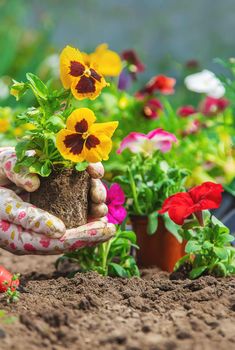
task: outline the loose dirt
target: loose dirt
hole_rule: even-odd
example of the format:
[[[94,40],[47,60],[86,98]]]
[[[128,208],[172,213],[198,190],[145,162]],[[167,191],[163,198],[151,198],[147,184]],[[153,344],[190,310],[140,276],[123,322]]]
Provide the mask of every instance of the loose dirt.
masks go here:
[[[188,279],[182,280],[170,280],[168,274],[155,269],[143,270],[141,278],[123,279],[102,277],[95,273],[77,274],[71,279],[55,272],[54,263],[56,257],[15,257],[1,250],[0,255],[0,261],[6,268],[23,274],[22,279],[23,291],[19,302],[13,305],[7,305],[4,299],[0,300],[0,309],[4,309],[8,315],[17,317],[8,324],[6,320],[0,319],[0,350],[34,350],[38,349],[61,350],[67,348],[71,350],[89,350],[93,349],[114,350],[227,350],[235,349],[235,278],[217,278],[206,276],[194,281]]]

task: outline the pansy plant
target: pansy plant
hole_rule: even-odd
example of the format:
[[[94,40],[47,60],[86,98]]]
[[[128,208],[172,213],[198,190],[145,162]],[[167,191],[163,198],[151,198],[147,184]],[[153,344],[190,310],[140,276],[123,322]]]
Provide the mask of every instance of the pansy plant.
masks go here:
[[[19,100],[27,91],[31,90],[37,102],[35,106],[27,109],[24,113],[18,115],[17,120],[18,125],[28,123],[34,127],[26,131],[24,137],[17,142],[16,151],[18,160],[14,169],[18,171],[22,168],[27,168],[29,172],[36,173],[44,177],[49,176],[53,168],[58,166],[67,168],[76,167],[77,170],[84,170],[89,162],[97,162],[108,159],[112,148],[112,136],[118,126],[118,122],[96,123],[96,117],[93,111],[88,108],[78,108],[74,100],[94,99],[99,95],[101,91],[107,84],[102,72],[101,57],[105,62],[105,57],[113,52],[107,50],[86,59],[85,53],[82,53],[77,49],[67,46],[62,52],[60,56],[60,76],[64,89],[58,90],[52,89],[49,83],[45,85],[35,74],[27,73],[27,82],[16,82],[15,80],[10,92]]]
[[[163,214],[168,212],[170,218],[174,223],[178,225],[178,232],[181,238],[187,241],[185,251],[186,255],[177,262],[175,269],[176,271],[186,264],[189,268],[189,277],[192,279],[196,278],[203,274],[212,274],[218,276],[227,276],[235,274],[235,248],[231,246],[231,242],[234,241],[234,237],[229,234],[229,229],[223,225],[220,221],[211,215],[208,210],[217,208],[221,205],[223,188],[220,184],[216,184],[212,182],[206,182],[201,185],[197,186],[186,192],[176,193],[165,200],[159,214]]]

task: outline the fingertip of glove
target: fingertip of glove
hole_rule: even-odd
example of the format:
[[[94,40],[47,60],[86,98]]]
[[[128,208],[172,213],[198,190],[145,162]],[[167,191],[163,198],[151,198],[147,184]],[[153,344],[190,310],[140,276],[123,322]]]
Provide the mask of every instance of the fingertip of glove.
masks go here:
[[[87,168],[87,171],[92,178],[95,179],[99,179],[103,177],[104,175],[104,168],[101,162],[97,162],[99,163],[90,163]]]
[[[33,176],[29,176],[26,180],[22,186],[26,191],[32,193],[30,192],[34,192],[39,189],[40,185],[40,180],[38,176],[36,175],[31,175]]]

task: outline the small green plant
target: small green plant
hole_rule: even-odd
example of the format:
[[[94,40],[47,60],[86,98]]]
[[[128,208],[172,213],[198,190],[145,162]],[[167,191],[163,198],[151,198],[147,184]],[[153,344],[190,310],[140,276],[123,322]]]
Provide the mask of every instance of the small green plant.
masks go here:
[[[136,236],[134,232],[130,231],[123,231],[119,228],[115,236],[110,240],[98,246],[94,247],[85,248],[81,250],[69,253],[67,253],[62,257],[57,260],[57,266],[61,260],[68,259],[79,264],[80,270],[84,272],[91,271],[95,271],[102,275],[107,276],[115,276],[127,278],[133,276],[140,276],[139,271],[135,261],[134,257],[130,255],[132,248],[138,248],[136,245]]]
[[[160,209],[163,202],[167,197],[175,193],[184,189],[184,183],[188,174],[186,170],[180,168],[166,160],[166,156],[159,151],[155,151],[154,153],[148,156],[139,153],[131,158],[123,175],[115,177],[115,181],[120,183],[125,193],[127,200],[127,208],[130,215],[148,215],[148,234],[155,234],[158,224],[158,214],[157,210]],[[169,227],[169,217],[165,214],[163,218],[168,229],[174,234],[174,224],[172,221]]]
[[[17,319],[17,317],[12,316],[8,316],[5,310],[0,310],[0,322],[6,324],[10,324],[14,323]]]
[[[234,240],[233,236],[229,234],[229,229],[226,227],[214,217],[208,214],[205,220],[205,226],[195,226],[190,229],[187,228],[188,224],[185,224],[179,232],[179,233],[183,239],[188,240],[185,249],[186,255],[178,261],[175,267],[176,271],[183,263],[187,262],[193,265],[189,275],[190,279],[194,279],[205,273],[215,275],[219,277],[235,274],[235,249],[230,245]]]
[[[13,303],[18,302],[20,297],[20,293],[14,286],[17,281],[19,281],[20,274],[14,274],[10,282],[6,281],[5,280],[4,284],[7,288],[6,292],[5,290],[5,294],[7,302],[8,303]]]

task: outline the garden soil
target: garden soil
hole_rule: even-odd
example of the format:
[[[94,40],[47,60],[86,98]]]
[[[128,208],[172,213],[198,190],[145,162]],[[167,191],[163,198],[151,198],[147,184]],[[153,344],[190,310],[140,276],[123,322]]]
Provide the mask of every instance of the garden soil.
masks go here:
[[[155,269],[143,270],[141,278],[124,279],[116,278],[104,278],[95,273],[82,274],[78,273],[71,279],[64,277],[65,272],[61,273],[55,272],[54,263],[56,257],[21,257],[13,256],[6,252],[0,251],[0,263],[11,270],[22,273],[22,291],[19,303],[7,305],[6,301],[0,296],[0,309],[6,310],[8,316],[16,316],[9,320],[0,318],[0,350],[34,350],[39,349],[60,350],[64,349],[77,350],[90,350],[94,349],[111,350],[214,350],[229,350],[235,349],[235,278],[226,278],[216,279],[210,276],[206,276],[194,281],[188,279],[182,280],[170,280],[168,274]]]
[[[61,219],[65,224],[68,229],[80,226],[87,223],[88,203],[88,195],[90,184],[90,177],[86,171],[82,171],[78,172],[72,169],[63,169],[63,171],[53,171],[51,175],[40,179],[41,185],[38,190],[30,194],[30,202],[40,208],[45,210]]]

